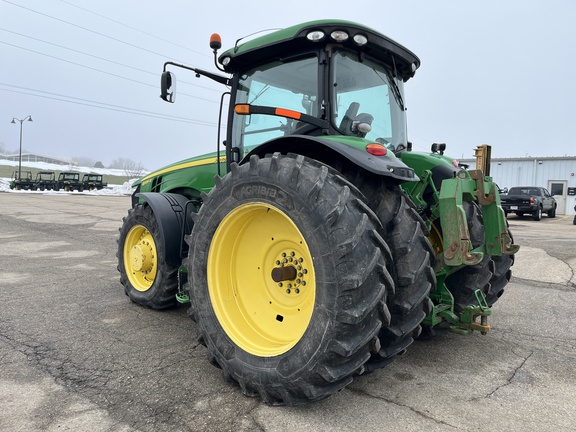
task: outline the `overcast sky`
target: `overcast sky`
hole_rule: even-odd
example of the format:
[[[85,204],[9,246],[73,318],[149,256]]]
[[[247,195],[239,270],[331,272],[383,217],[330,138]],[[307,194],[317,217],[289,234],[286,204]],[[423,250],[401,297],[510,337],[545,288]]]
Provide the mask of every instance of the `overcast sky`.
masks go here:
[[[10,124],[13,117],[20,119],[32,114],[33,122],[23,123],[23,147],[32,152],[65,158],[84,157],[108,164],[116,158],[129,158],[151,170],[182,159],[215,150],[218,108],[222,88],[206,79],[198,79],[178,69],[178,97],[175,104],[168,104],[159,99],[159,81],[164,61],[171,60],[214,71],[209,36],[215,32],[221,33],[224,49],[233,45],[236,39],[261,30],[286,27],[310,20],[331,18],[358,21],[382,32],[419,55],[423,65],[405,86],[408,111],[408,134],[416,150],[427,151],[432,142],[446,142],[450,156],[470,158],[476,145],[492,144],[492,157],[576,155],[576,0],[440,0],[288,1],[222,0],[213,2],[165,0],[0,0],[0,141],[8,151],[18,151],[20,124]]]

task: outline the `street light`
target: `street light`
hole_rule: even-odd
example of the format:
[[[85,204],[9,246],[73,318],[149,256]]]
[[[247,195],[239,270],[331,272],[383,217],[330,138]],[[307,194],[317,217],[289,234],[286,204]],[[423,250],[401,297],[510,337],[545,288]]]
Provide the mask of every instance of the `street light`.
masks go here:
[[[23,119],[19,119],[15,118],[12,119],[11,123],[16,124],[15,120],[16,121],[20,122],[20,136],[19,157],[19,162],[18,179],[21,180],[21,172],[22,152],[22,126],[23,122],[27,120],[31,122],[33,121],[31,115],[29,115]]]

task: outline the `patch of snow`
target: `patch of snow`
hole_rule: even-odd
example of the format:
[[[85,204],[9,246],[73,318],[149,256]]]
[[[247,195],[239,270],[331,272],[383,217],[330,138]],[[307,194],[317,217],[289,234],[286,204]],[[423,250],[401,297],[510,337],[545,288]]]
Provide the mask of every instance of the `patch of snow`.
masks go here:
[[[21,190],[12,190],[9,186],[11,178],[0,178],[0,192],[38,194],[52,194],[67,195],[74,194],[97,195],[117,195],[121,196],[126,195],[131,195],[133,190],[132,184],[137,179],[133,179],[121,185],[110,184],[106,187],[100,190],[85,191],[81,192],[75,191],[70,192],[60,191],[43,191]],[[45,171],[71,171],[83,173],[92,173],[126,177],[124,170],[118,169],[97,168],[83,167],[72,167],[65,165],[52,164],[43,162],[22,162],[22,171],[26,171],[26,168],[33,168]],[[6,166],[12,166],[17,169],[18,165],[18,161],[1,160],[0,164]]]

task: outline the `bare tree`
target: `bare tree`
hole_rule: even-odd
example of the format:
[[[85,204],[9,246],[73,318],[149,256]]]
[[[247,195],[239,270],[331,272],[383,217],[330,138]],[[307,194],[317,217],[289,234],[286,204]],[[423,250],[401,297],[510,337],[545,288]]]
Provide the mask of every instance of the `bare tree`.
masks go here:
[[[142,176],[146,169],[143,167],[141,162],[136,162],[130,159],[126,158],[117,158],[110,163],[109,168],[118,169],[123,170],[126,177],[131,178],[137,178]]]
[[[145,170],[141,162],[135,162],[131,160],[127,160],[123,168],[124,170],[125,175],[130,178],[137,178],[141,177]]]

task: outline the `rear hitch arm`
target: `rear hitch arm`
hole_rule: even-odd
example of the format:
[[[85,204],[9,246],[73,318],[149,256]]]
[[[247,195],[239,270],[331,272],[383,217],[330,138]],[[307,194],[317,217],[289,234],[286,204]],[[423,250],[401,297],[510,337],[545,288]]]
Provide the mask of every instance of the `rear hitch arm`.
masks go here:
[[[434,302],[434,306],[433,310],[425,319],[422,323],[431,327],[438,325],[443,328],[449,328],[451,332],[463,335],[469,335],[476,330],[485,335],[489,332],[491,327],[488,323],[488,318],[491,314],[491,310],[488,306],[484,293],[480,290],[475,290],[476,304],[466,306],[460,315],[456,314],[453,309],[453,297],[442,282],[439,286],[443,287],[435,293],[431,293],[431,298]]]
[[[476,196],[482,208],[485,230],[485,236],[487,252],[490,255],[499,255],[503,254],[510,255],[515,254],[519,249],[519,245],[512,244],[512,240],[509,234],[504,211],[501,206],[500,197],[496,186],[491,177],[484,177],[482,171],[478,170],[469,171],[470,177],[476,182]]]
[[[477,251],[473,253],[471,243],[466,214],[463,205],[464,198],[473,199],[475,192],[476,183],[467,175],[467,171],[463,170],[456,174],[454,178],[444,180],[440,191],[439,200],[440,218],[443,234],[444,263],[449,266],[470,265],[476,265],[483,259],[484,253]]]

